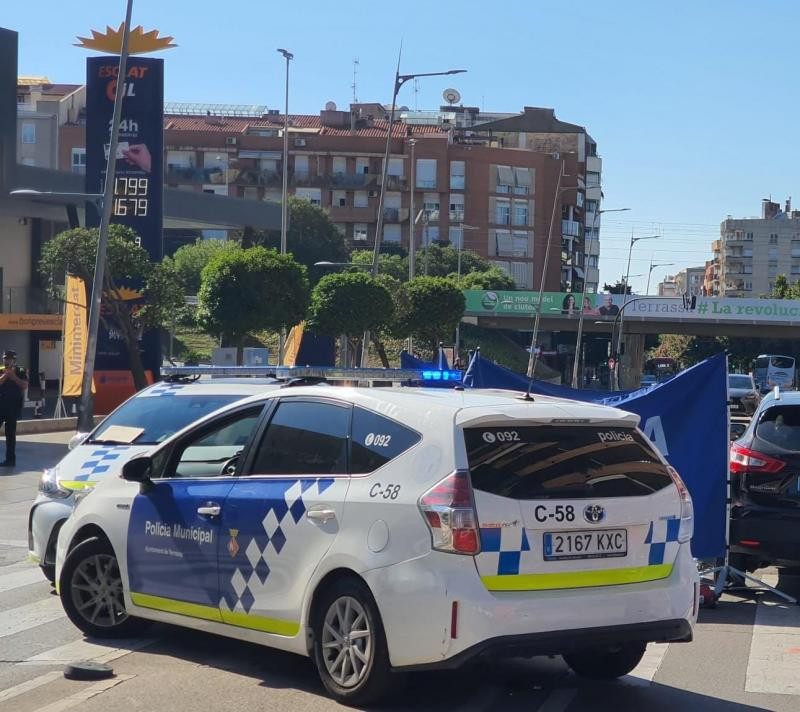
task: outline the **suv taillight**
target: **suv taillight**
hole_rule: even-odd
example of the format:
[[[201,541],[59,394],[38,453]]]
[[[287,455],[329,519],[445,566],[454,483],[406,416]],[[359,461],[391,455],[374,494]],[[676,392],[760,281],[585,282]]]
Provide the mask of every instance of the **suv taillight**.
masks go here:
[[[678,473],[673,467],[669,466],[668,470],[679,493],[681,507],[680,516],[680,522],[678,534],[678,541],[682,543],[690,541],[693,535],[693,505],[691,497],[687,487]]]
[[[480,542],[477,518],[468,471],[458,470],[437,483],[420,498],[418,505],[431,532],[433,549],[451,553],[475,555],[480,552]]]
[[[730,471],[733,473],[759,473],[774,474],[779,472],[787,465],[784,461],[771,457],[741,445],[734,443],[730,449]]]

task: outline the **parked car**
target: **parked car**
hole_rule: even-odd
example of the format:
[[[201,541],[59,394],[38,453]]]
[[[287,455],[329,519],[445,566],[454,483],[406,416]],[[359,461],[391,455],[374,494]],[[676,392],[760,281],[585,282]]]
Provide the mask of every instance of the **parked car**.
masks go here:
[[[77,433],[70,442],[70,451],[53,467],[44,471],[39,484],[39,493],[31,507],[28,522],[29,559],[39,564],[45,577],[53,583],[55,579],[55,554],[58,532],[74,507],[76,493],[92,487],[103,478],[119,474],[123,466],[131,457],[151,451],[166,439],[192,422],[234,401],[279,386],[274,379],[258,378],[215,379],[187,382],[160,382],[137,393],[117,408],[90,433]]]
[[[119,477],[107,477],[81,498],[59,534],[56,563],[61,602],[73,623],[90,636],[139,636],[146,622],[155,620],[211,632],[312,657],[327,692],[340,702],[362,706],[387,695],[399,672],[457,668],[480,656],[560,654],[579,676],[608,679],[627,674],[639,663],[649,642],[690,642],[697,613],[699,582],[689,543],[693,532],[693,504],[683,481],[637,427],[638,417],[612,408],[543,397],[524,403],[515,392],[393,388],[324,388],[318,385],[272,391],[228,405],[126,462]]]
[[[731,414],[753,415],[761,400],[761,396],[752,376],[745,374],[733,374],[728,374],[728,389]]]
[[[640,380],[640,386],[641,388],[652,386],[657,384],[658,380],[656,376],[651,374],[643,374]]]
[[[762,401],[743,436],[731,444],[730,465],[733,482],[733,501],[730,538],[731,565],[742,570],[751,570],[768,565],[789,568],[800,568],[800,392],[788,392],[775,395],[770,394]]]

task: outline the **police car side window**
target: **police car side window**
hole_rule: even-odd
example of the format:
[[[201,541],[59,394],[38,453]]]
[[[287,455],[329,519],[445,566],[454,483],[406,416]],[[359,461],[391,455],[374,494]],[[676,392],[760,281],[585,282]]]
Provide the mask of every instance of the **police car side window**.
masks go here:
[[[300,401],[288,399],[280,402],[268,426],[256,453],[251,474],[285,475],[327,475],[347,473],[347,439],[350,417],[350,408],[325,402]]]
[[[206,427],[196,434],[190,435],[178,444],[171,460],[173,466],[167,476],[188,478],[232,475],[239,455],[243,453],[251,434],[259,419],[263,407],[259,406],[242,411]]]
[[[388,462],[419,442],[420,435],[394,421],[360,407],[355,407],[353,411],[351,455],[351,473],[356,474],[364,474],[372,472]]]

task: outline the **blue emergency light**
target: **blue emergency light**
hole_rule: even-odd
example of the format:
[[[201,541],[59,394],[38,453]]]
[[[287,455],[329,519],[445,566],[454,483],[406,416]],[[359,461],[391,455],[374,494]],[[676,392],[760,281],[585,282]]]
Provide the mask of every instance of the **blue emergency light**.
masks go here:
[[[462,375],[461,371],[455,370],[422,370],[422,376],[421,380],[426,381],[458,382],[462,380]]]
[[[462,379],[462,372],[458,370],[436,369],[359,368],[320,367],[312,366],[300,367],[274,366],[168,366],[161,369],[162,376],[169,378],[181,378],[206,376],[219,377],[272,377],[280,380],[315,379],[330,381],[345,381],[412,382],[437,382],[460,383]]]

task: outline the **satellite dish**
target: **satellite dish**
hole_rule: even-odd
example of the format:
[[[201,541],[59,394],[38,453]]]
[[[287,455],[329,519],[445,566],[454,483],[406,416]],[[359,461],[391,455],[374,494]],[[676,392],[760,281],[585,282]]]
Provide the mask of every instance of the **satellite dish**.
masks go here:
[[[454,88],[449,88],[444,91],[442,95],[445,101],[452,105],[460,101],[461,97],[460,93]]]
[[[328,111],[336,111],[337,108],[335,102],[331,101],[328,101],[325,105],[325,110]]]

